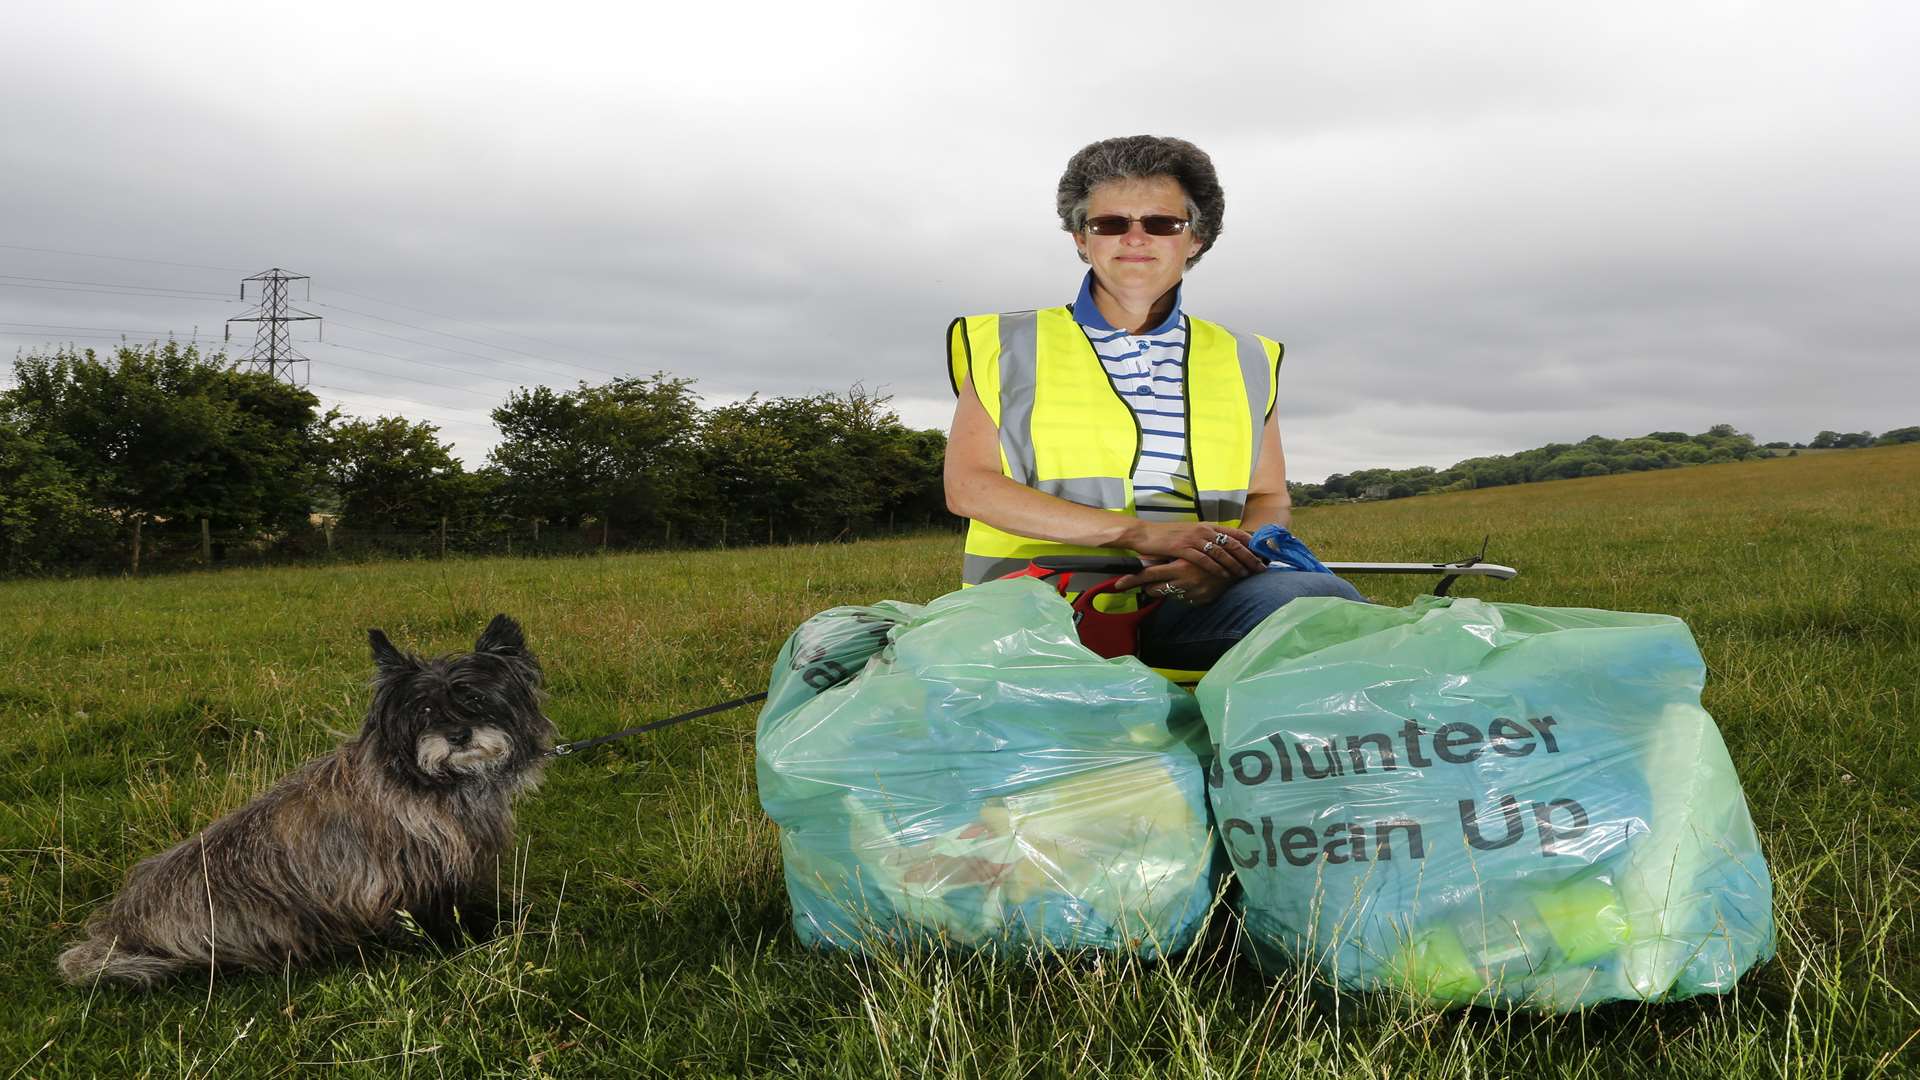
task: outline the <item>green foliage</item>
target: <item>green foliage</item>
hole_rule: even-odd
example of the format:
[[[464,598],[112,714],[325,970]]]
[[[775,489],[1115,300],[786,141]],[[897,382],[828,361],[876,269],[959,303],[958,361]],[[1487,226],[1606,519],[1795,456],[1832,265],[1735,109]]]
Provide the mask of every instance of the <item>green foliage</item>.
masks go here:
[[[26,574],[80,558],[102,542],[102,524],[89,514],[82,485],[65,464],[49,452],[41,439],[0,415],[0,575]]]
[[[659,374],[560,393],[545,387],[515,392],[493,415],[505,438],[489,455],[510,513],[575,526],[610,515],[617,529],[677,528],[681,536],[706,542],[783,537],[829,538],[853,533],[904,514],[910,522],[925,522],[940,504],[940,468],[946,442],[940,433],[907,430],[882,397],[856,388],[844,394],[759,398],[703,411],[691,391],[692,381]]]
[[[1465,459],[1448,468],[1370,469],[1329,476],[1322,484],[1289,484],[1296,506],[1335,501],[1393,499],[1414,495],[1488,488],[1557,479],[1601,476],[1767,456],[1750,435],[1737,431],[1732,425],[1719,424],[1696,436],[1677,432],[1653,432],[1638,438],[1616,439],[1593,434],[1577,444],[1554,443],[1514,454]]]
[[[946,441],[937,433],[907,430],[887,405],[887,398],[856,388],[844,395],[822,394],[794,398],[752,399],[710,413],[701,437],[706,484],[712,484],[717,514],[760,520],[789,534],[839,535],[905,512],[917,516],[940,489],[940,467]]]
[[[1858,432],[1846,433],[1824,430],[1818,433],[1808,445],[1813,449],[1852,449],[1875,445],[1875,439],[1872,432],[1864,430]]]
[[[488,455],[501,478],[501,491],[511,513],[573,526],[609,515],[626,525],[648,525],[670,519],[694,467],[694,437],[699,409],[691,380],[660,373],[647,377],[620,378],[595,387],[582,382],[575,390],[559,393],[545,386],[515,391],[492,414],[503,439]]]
[[[371,420],[354,419],[332,423],[326,428],[327,472],[343,526],[381,532],[430,530],[442,516],[455,512],[473,488],[459,461],[451,455],[451,446],[438,441],[436,425],[391,416]]]
[[[234,528],[276,528],[302,520],[308,511],[321,459],[316,397],[264,375],[231,370],[220,356],[202,357],[194,347],[172,343],[121,347],[108,359],[64,349],[51,356],[30,355],[15,361],[16,387],[0,395],[0,408],[62,465],[80,487],[87,507],[123,520],[191,530],[203,516]]]
[[[1916,442],[1920,442],[1920,426],[1911,426],[1889,430],[1883,433],[1875,441],[1875,445],[1895,445]]]

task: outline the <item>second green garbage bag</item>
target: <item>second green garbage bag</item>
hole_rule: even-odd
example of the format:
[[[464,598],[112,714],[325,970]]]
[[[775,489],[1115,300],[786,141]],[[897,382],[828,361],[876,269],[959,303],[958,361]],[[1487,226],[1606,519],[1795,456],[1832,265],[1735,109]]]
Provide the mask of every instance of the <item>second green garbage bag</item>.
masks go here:
[[[794,632],[776,662],[756,741],[760,801],[777,824],[797,934],[809,944],[852,949],[908,939],[995,948],[1030,946],[1119,949],[1160,956],[1189,945],[1213,899],[1214,858],[1200,762],[1206,731],[1192,696],[1134,660],[1103,660],[1078,643],[1069,606],[1043,584],[1027,579],[990,583],[944,596],[923,607],[898,603],[823,611]]]
[[[1196,690],[1216,747],[1208,785],[1220,838],[1244,888],[1245,932],[1261,958],[1303,966],[1345,987],[1405,990],[1435,1001],[1568,1009],[1608,1000],[1659,1000],[1724,990],[1773,948],[1770,880],[1731,761],[1712,718],[1699,706],[1705,666],[1684,623],[1667,616],[1426,598],[1402,610],[1331,599],[1301,599],[1279,610],[1224,656]]]

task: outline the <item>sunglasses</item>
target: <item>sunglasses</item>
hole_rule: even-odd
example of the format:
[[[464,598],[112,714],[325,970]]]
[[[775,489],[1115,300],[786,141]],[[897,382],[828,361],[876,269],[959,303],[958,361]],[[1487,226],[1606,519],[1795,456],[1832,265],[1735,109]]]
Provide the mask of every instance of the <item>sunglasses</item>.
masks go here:
[[[1191,220],[1170,215],[1151,215],[1135,218],[1116,215],[1101,215],[1086,219],[1085,228],[1089,234],[1104,236],[1117,236],[1127,234],[1133,222],[1139,222],[1146,234],[1154,236],[1172,236],[1182,234],[1189,226]]]

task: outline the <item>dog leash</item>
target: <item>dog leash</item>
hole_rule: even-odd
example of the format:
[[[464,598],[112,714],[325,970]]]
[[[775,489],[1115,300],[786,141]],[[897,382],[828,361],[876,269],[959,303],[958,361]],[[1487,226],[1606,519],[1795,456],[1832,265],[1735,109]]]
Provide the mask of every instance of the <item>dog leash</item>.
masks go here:
[[[604,743],[656,730],[697,718],[729,710],[766,699],[768,695],[764,691],[729,701],[704,707],[672,717],[647,723],[609,734],[558,745],[546,752],[548,757],[565,757]]]

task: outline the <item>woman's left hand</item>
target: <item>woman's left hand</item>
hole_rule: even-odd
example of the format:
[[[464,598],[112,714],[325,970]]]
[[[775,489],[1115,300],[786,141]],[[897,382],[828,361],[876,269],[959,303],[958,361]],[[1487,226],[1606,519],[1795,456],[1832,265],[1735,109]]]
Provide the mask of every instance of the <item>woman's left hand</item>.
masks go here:
[[[1141,572],[1123,577],[1115,584],[1118,589],[1140,588],[1148,601],[1169,598],[1179,599],[1189,604],[1204,605],[1213,602],[1238,579],[1224,576],[1198,567],[1184,558],[1176,558],[1152,563]]]

